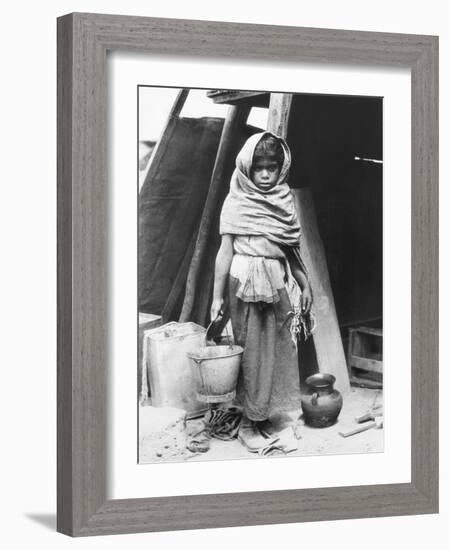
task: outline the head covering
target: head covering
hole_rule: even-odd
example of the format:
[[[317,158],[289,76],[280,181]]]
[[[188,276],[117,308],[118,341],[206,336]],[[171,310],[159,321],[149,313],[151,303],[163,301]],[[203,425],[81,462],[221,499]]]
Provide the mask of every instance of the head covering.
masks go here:
[[[263,236],[279,244],[291,246],[299,246],[300,229],[292,193],[287,183],[287,179],[291,162],[291,157],[289,147],[284,139],[270,132],[261,132],[253,135],[247,140],[236,158],[236,166],[231,179],[229,193],[224,202],[220,220],[220,234],[247,235],[256,235]],[[276,185],[269,190],[265,191],[260,190],[251,179],[251,171],[255,148],[264,135],[272,135],[280,141],[284,152],[284,159]]]

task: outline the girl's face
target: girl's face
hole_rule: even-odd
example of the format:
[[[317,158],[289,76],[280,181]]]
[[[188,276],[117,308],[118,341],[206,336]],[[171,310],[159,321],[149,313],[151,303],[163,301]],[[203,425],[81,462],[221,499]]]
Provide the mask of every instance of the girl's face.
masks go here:
[[[262,191],[268,191],[274,187],[278,180],[280,172],[280,168],[277,162],[274,160],[266,158],[258,158],[254,160],[251,171],[251,177],[254,184]]]

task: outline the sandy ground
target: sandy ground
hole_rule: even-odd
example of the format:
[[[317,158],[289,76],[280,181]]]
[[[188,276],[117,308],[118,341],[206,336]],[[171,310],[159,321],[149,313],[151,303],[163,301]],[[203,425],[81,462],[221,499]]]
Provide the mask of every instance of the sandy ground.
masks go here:
[[[331,427],[323,428],[312,428],[304,425],[301,415],[301,411],[297,411],[271,419],[273,424],[272,430],[276,433],[290,426],[296,426],[296,432],[299,439],[293,439],[299,449],[290,452],[288,456],[305,456],[335,454],[345,454],[383,452],[384,444],[384,429],[373,429],[345,438],[338,433],[356,427],[355,417],[364,414],[372,405],[377,393],[377,404],[382,403],[382,397],[377,390],[362,388],[352,388],[350,393],[345,397],[344,404],[337,423]],[[264,460],[264,458],[248,451],[237,439],[230,441],[222,441],[214,438],[210,440],[210,449],[204,453],[190,453],[178,440],[176,446],[172,445],[168,433],[164,442],[152,439],[140,439],[140,463],[165,462],[196,461],[253,458]],[[187,421],[186,428],[186,442],[203,427],[202,418]],[[281,452],[277,452],[269,456],[286,456]]]

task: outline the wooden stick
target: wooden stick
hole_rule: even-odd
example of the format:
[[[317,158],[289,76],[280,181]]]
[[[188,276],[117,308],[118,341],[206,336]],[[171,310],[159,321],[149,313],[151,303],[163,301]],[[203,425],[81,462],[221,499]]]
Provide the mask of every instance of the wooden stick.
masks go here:
[[[369,411],[362,415],[355,418],[355,422],[359,422],[357,423],[360,424],[367,421],[368,420],[375,420],[375,417],[379,416],[383,416],[383,411],[377,410],[371,410],[373,411]]]
[[[359,433],[368,430],[377,426],[377,423],[373,421],[374,422],[368,422],[353,429],[342,432],[338,433],[343,437],[348,437]]]

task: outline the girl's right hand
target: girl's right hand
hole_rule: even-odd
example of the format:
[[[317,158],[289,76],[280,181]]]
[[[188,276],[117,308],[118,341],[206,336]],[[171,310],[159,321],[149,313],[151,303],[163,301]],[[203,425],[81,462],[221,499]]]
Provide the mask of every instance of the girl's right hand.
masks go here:
[[[302,313],[306,314],[310,311],[312,304],[313,300],[312,291],[310,284],[309,283],[303,288],[301,298],[301,309]]]
[[[210,313],[210,317],[211,321],[215,321],[221,312],[222,307],[223,303],[223,299],[219,299],[213,299],[213,301],[211,305]]]

